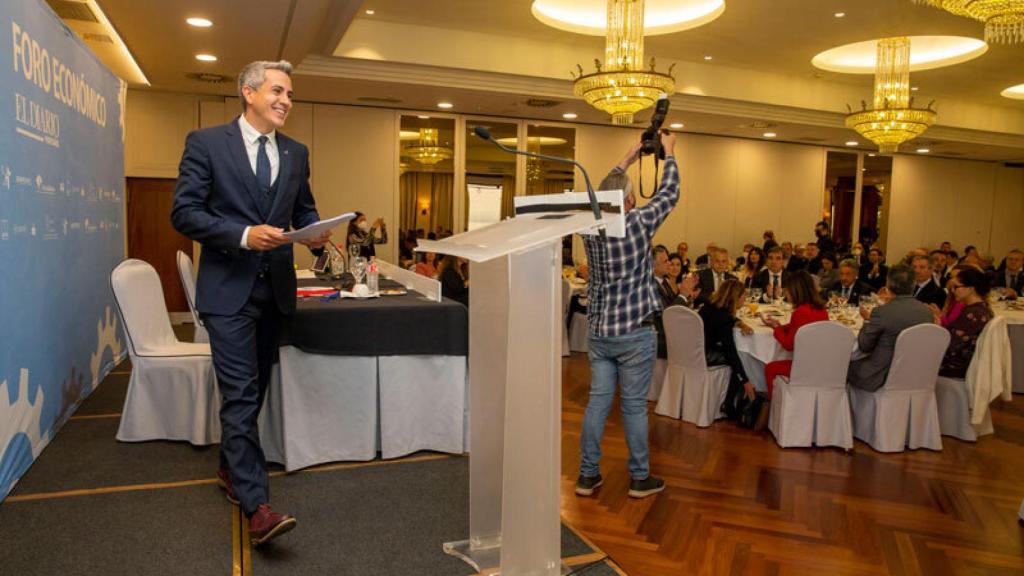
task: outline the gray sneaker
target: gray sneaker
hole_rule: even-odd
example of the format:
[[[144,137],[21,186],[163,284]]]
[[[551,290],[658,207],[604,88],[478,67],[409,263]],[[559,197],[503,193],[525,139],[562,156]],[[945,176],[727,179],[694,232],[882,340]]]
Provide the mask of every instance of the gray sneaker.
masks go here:
[[[633,498],[645,498],[664,490],[665,486],[664,480],[650,475],[646,479],[640,480],[631,479],[628,495]]]
[[[588,477],[581,475],[578,478],[575,489],[575,494],[582,496],[592,496],[595,490],[603,484],[603,477],[599,474],[593,477]]]

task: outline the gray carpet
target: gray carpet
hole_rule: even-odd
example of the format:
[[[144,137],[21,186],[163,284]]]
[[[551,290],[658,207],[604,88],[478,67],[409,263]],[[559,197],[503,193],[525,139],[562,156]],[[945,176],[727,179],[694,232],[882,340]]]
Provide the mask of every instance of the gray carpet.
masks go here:
[[[109,374],[91,395],[83,401],[74,415],[76,416],[120,413],[122,410],[130,375],[120,371],[124,369],[119,366],[116,370],[117,374]]]
[[[25,502],[5,502],[0,508],[0,574],[15,576],[230,576],[232,564],[231,505],[211,486],[195,486],[186,488],[84,496]]]

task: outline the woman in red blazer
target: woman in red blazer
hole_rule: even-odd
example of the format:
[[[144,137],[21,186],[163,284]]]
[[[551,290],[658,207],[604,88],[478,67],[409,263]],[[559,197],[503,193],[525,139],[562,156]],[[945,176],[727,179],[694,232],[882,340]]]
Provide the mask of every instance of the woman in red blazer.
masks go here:
[[[784,296],[793,306],[791,321],[783,326],[776,318],[764,317],[765,324],[773,327],[775,338],[784,349],[790,351],[794,349],[796,335],[799,328],[810,323],[829,320],[824,301],[816,289],[812,276],[805,271],[798,271],[787,276],[783,281]],[[768,398],[772,397],[773,383],[776,376],[790,376],[792,360],[778,360],[767,364],[765,370]]]

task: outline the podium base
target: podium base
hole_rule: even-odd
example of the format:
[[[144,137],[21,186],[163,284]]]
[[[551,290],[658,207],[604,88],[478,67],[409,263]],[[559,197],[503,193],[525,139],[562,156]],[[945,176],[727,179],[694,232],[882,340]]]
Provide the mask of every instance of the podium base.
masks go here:
[[[489,546],[478,544],[475,548],[470,540],[463,540],[443,543],[442,547],[444,552],[465,562],[482,575],[491,576],[500,576],[501,547],[500,542]],[[562,563],[557,574],[564,576],[572,573],[572,567]]]

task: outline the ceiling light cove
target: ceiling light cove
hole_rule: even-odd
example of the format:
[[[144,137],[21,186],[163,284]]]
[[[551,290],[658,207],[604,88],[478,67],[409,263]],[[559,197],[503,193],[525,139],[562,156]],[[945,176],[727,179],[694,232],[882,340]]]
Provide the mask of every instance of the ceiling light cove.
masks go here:
[[[766,132],[762,134],[764,138],[774,138],[778,135],[774,132]]]
[[[574,113],[568,112],[570,113],[565,113],[561,116],[565,119],[575,119],[579,116],[575,113]]]
[[[186,23],[194,27],[204,28],[209,27],[213,25],[212,21],[208,19],[199,17],[191,17],[186,19]]]
[[[217,57],[211,54],[198,54],[194,56],[198,60],[204,62],[213,62],[217,61]]]
[[[972,60],[988,51],[988,46],[984,41],[974,38],[951,36],[911,36],[910,41],[910,72],[939,68]],[[812,60],[812,64],[818,68],[832,72],[862,74],[874,73],[878,39],[843,45],[819,53]]]
[[[644,19],[644,36],[657,35],[677,32],[698,27],[718,18],[725,10],[725,0],[646,0]],[[607,0],[534,0],[531,9],[532,15],[543,23],[558,29],[576,33],[597,36],[605,36],[607,13]]]
[[[1001,92],[1002,96],[1007,98],[1014,99],[1024,100],[1024,84],[1020,84],[1006,89]]]
[[[453,104],[449,102],[438,102],[436,107],[443,109],[449,109],[453,108]]]

